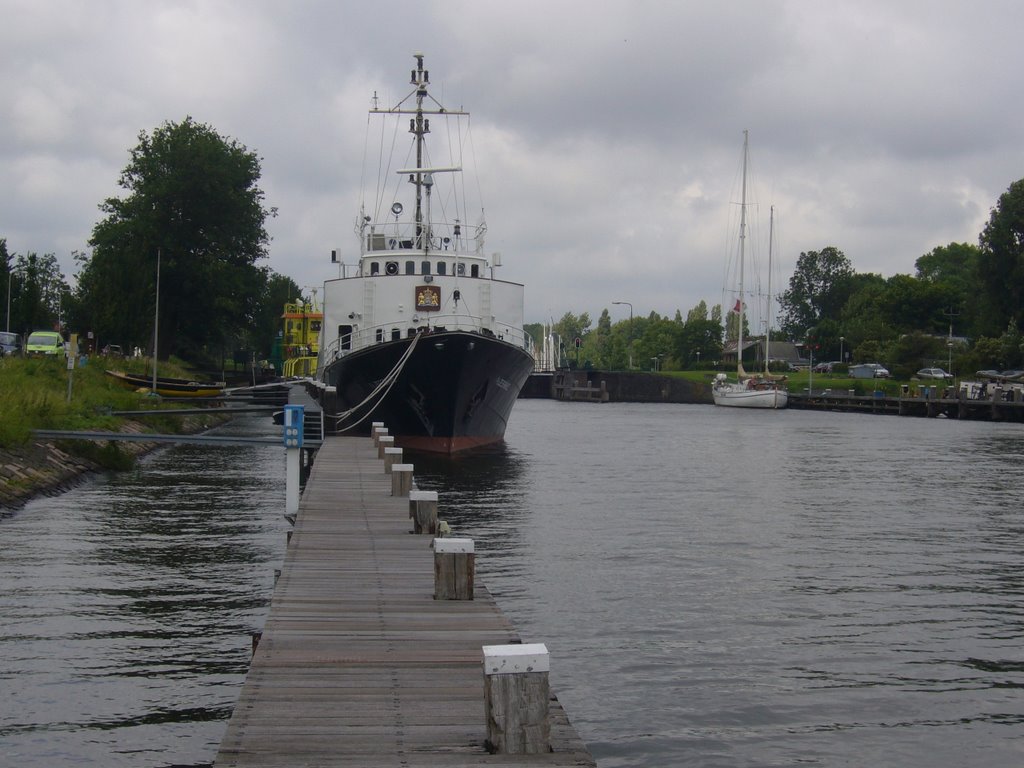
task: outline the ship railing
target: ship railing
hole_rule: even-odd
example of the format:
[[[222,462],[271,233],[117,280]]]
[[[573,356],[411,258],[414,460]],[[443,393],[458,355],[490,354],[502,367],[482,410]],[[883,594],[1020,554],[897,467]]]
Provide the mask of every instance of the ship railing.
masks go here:
[[[493,337],[521,347],[532,355],[533,340],[523,329],[503,323],[492,323],[491,327],[485,327],[479,317],[464,314],[456,315],[432,315],[428,319],[428,323],[413,328],[416,333],[428,333],[440,330],[452,331],[456,330],[474,332]],[[399,340],[410,336],[410,329],[400,328],[393,323],[389,323],[354,330],[350,337],[344,338],[346,348],[342,348],[343,339],[339,337],[333,340],[321,350],[317,371],[323,371],[332,362],[351,353],[373,345]],[[400,335],[394,336],[396,329]]]
[[[375,222],[364,227],[361,242],[362,253],[382,251],[407,251],[422,252],[426,249],[433,253],[458,252],[482,254],[486,226],[474,226],[458,223],[441,222],[422,227],[418,233],[416,223],[408,222]]]

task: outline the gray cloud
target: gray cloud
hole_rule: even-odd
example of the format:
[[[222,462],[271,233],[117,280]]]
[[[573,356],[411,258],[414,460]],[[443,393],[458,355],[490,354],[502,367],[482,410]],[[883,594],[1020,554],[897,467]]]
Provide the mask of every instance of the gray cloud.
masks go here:
[[[0,122],[0,233],[12,251],[54,252],[71,275],[71,251],[84,249],[103,198],[118,193],[117,180],[139,133],[190,115],[244,144],[263,158],[263,188],[280,215],[271,222],[271,267],[311,287],[332,275],[331,248],[353,249],[369,102],[375,90],[385,104],[404,96],[413,51],[424,51],[438,97],[473,112],[472,138],[489,225],[488,249],[504,253],[503,276],[526,283],[529,321],[568,311],[598,313],[616,299],[632,302],[637,313],[686,311],[700,300],[719,301],[743,130],[749,128],[762,233],[769,203],[777,208],[781,273],[787,278],[800,251],[834,245],[844,250],[859,271],[911,273],[917,257],[952,240],[974,242],[999,194],[1024,174],[1018,82],[1024,56],[1015,38],[1024,21],[1024,7],[1012,2],[736,2],[732,3],[582,2],[343,2],[169,2],[0,0],[5,119]]]

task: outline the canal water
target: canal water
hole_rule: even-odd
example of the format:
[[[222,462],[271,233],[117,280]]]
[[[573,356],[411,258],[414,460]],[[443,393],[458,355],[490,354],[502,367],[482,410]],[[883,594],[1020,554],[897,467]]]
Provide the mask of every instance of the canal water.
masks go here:
[[[1024,764],[1024,510],[1021,505],[1024,429],[1016,425],[798,411],[763,413],[689,405],[571,404],[527,399],[517,404],[502,448],[451,461],[414,457],[418,484],[440,492],[442,514],[456,532],[477,539],[477,572],[527,641],[546,642],[552,655],[552,686],[601,766],[1002,766]],[[250,634],[262,621],[284,542],[282,455],[277,449],[179,448],[154,453],[134,472],[100,478],[59,497],[38,500],[0,522],[0,761],[12,765],[192,766],[211,761],[245,672]],[[264,420],[246,419],[231,428],[257,432],[269,429]]]

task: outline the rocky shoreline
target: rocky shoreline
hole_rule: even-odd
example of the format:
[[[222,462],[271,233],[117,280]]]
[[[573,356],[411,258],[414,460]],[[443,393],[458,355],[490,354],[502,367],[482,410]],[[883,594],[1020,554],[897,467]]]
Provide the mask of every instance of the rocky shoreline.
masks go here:
[[[57,495],[71,489],[91,473],[109,470],[98,461],[63,450],[55,441],[33,439],[23,446],[13,449],[0,449],[0,514],[17,510],[36,497]],[[223,415],[212,414],[208,416],[190,416],[183,419],[181,432],[189,434],[201,432],[227,420]],[[160,444],[156,442],[121,441],[117,444],[123,453],[136,458],[157,448]],[[143,434],[149,430],[141,422],[124,422],[119,431],[123,433]]]

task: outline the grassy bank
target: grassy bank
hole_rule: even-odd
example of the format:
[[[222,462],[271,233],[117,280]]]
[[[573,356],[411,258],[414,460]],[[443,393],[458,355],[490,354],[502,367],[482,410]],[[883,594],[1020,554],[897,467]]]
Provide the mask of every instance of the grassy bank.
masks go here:
[[[132,391],[105,374],[104,369],[109,367],[145,373],[145,360],[106,360],[100,356],[73,370],[71,400],[67,398],[69,372],[64,358],[35,358],[4,357],[0,362],[0,447],[10,449],[27,444],[34,429],[70,429],[117,430],[125,420],[111,415],[111,410],[133,410],[168,406],[144,394]],[[173,432],[178,430],[177,420],[170,417],[147,417],[147,424],[161,431]],[[179,365],[168,364],[165,371],[169,375],[188,376],[187,372]],[[161,362],[161,374],[166,366]]]

